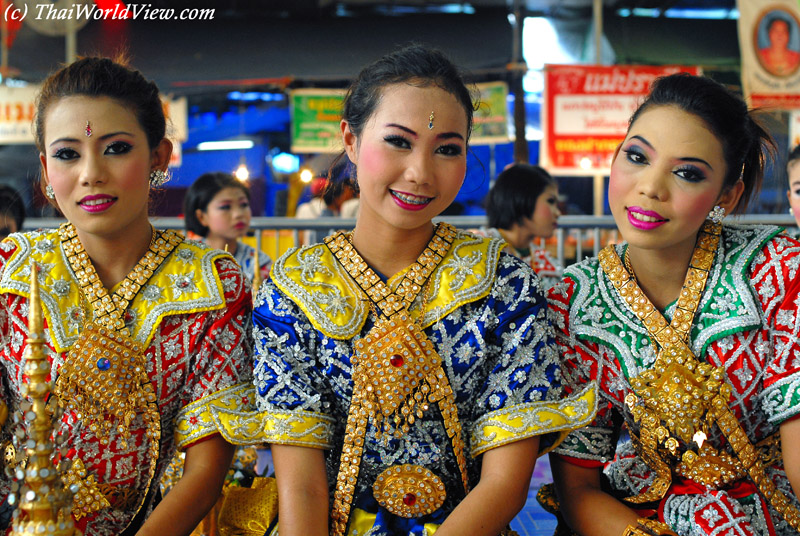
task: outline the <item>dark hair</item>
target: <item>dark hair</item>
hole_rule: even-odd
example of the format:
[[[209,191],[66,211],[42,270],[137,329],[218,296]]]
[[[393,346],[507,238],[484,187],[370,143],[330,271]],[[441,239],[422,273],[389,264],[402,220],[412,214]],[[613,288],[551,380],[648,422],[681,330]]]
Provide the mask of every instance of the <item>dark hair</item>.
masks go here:
[[[790,168],[795,162],[800,161],[800,145],[796,145],[790,152],[787,159],[787,168]]]
[[[384,56],[363,69],[349,88],[344,100],[342,118],[347,121],[353,134],[359,136],[367,122],[375,112],[385,87],[396,83],[405,83],[418,87],[436,86],[455,96],[464,109],[468,122],[468,137],[471,132],[475,107],[472,96],[458,69],[441,51],[416,44],[412,44]]]
[[[767,32],[769,33],[773,27],[776,22],[782,22],[786,24],[789,35],[791,38],[793,28],[791,22],[784,17],[779,15],[773,15],[767,24]]]
[[[530,218],[534,211],[537,200],[547,187],[558,184],[547,171],[538,166],[527,164],[516,164],[507,168],[499,174],[487,197],[486,211],[490,227],[501,229],[510,229],[513,224],[523,224],[523,218]]]
[[[203,237],[208,236],[209,228],[201,224],[196,215],[196,210],[206,211],[210,202],[221,190],[231,187],[241,189],[246,195],[249,202],[250,194],[248,187],[228,173],[222,172],[211,172],[199,176],[188,190],[184,198],[184,216],[186,229]]]
[[[36,145],[40,152],[44,152],[44,127],[47,109],[61,98],[73,96],[108,97],[116,100],[133,111],[145,133],[151,149],[156,147],[166,135],[166,122],[158,88],[154,82],[146,80],[140,72],[125,65],[125,60],[114,61],[108,58],[96,57],[86,57],[78,60],[62,68],[49,76],[44,82],[36,101],[36,116],[34,125]]]
[[[25,203],[17,190],[10,186],[6,185],[0,185],[0,214],[9,215],[15,219],[17,230],[21,232],[23,225],[26,215],[25,208]]]
[[[755,119],[742,98],[718,83],[708,78],[682,73],[657,78],[651,88],[650,93],[632,116],[629,123],[629,129],[643,112],[654,106],[674,106],[701,119],[721,143],[726,167],[724,187],[732,187],[740,178],[744,184],[744,192],[733,212],[742,213],[761,188],[766,160],[775,154],[775,144],[771,136]]]
[[[467,120],[467,142],[472,131],[474,111],[478,108],[471,92],[467,87],[459,70],[444,53],[436,49],[417,44],[411,44],[388,54],[363,68],[348,90],[343,103],[342,118],[348,122],[351,131],[356,137],[360,136],[365,126],[377,109],[384,88],[390,85],[403,83],[422,88],[434,86],[440,88],[454,96],[464,109]],[[333,170],[345,156],[343,152],[333,163],[329,172],[329,179],[333,178]],[[329,180],[328,189],[333,187],[333,180]]]

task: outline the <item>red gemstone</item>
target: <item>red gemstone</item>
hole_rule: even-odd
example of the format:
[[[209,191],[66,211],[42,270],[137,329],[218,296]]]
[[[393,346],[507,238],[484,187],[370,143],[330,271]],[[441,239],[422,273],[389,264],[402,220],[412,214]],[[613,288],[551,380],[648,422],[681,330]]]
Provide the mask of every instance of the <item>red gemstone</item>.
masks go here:
[[[395,367],[399,367],[403,365],[404,364],[404,360],[402,356],[398,354],[396,354],[392,356],[390,360],[390,364]]]
[[[408,493],[403,496],[403,503],[407,506],[413,506],[416,502],[417,499],[415,494],[411,493]]]

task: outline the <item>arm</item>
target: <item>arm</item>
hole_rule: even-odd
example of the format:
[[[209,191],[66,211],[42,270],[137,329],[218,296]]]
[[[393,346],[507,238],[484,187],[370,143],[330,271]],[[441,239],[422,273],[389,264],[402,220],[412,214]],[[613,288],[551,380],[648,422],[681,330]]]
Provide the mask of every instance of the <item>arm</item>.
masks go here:
[[[138,532],[137,536],[156,536],[168,533],[176,535],[189,535],[216,502],[220,494],[225,476],[231,463],[235,447],[229,444],[218,434],[208,439],[195,444],[187,448],[183,476],[159,504]]]
[[[800,418],[797,417],[781,424],[780,429],[782,453],[783,457],[784,467],[793,490],[796,496],[800,493]]]
[[[281,536],[326,536],[328,532],[329,500],[327,478],[323,451],[319,449],[295,446],[273,444],[271,448],[273,457],[278,488],[279,519]]]
[[[501,532],[523,507],[526,501],[531,477],[535,464],[539,443],[539,437],[533,437],[489,450],[482,455],[482,465],[479,483],[454,510],[436,532],[437,536],[459,535],[484,536],[496,536]]]
[[[561,513],[571,528],[583,536],[620,536],[629,524],[636,525],[638,517],[637,513],[600,489],[600,468],[585,468],[570,463],[557,455],[550,455],[550,461]],[[598,512],[602,512],[603,523],[598,523]]]

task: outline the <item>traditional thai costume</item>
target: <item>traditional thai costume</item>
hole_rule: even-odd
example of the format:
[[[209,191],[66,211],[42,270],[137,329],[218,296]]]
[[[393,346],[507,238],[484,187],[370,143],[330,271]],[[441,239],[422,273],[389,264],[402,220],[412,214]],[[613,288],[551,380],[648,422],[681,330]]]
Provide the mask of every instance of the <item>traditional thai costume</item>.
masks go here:
[[[246,404],[251,375],[250,291],[238,266],[228,254],[185,239],[171,231],[155,231],[148,251],[124,281],[106,292],[70,223],[57,230],[12,235],[0,244],[0,361],[4,370],[0,396],[12,415],[26,408],[24,358],[29,281],[32,262],[37,264],[46,325],[47,349],[54,381],[55,443],[62,447],[61,456],[73,461],[64,479],[75,493],[72,512],[84,534],[103,536],[134,534],[157,502],[157,485],[173,453],[218,433],[227,411]],[[25,450],[7,440],[13,433],[24,439],[24,431],[8,420],[2,429],[6,467],[12,474]],[[4,499],[15,494],[11,478],[0,476],[0,493]]]
[[[579,466],[603,468],[605,489],[645,517],[657,518],[682,536],[732,535],[756,536],[797,534],[800,521],[797,510],[798,502],[784,471],[779,440],[780,424],[800,414],[800,294],[800,243],[780,233],[778,227],[727,225],[708,223],[701,229],[681,294],[664,312],[658,311],[640,289],[626,259],[627,245],[608,246],[599,256],[567,268],[563,282],[550,291],[551,318],[558,330],[569,384],[578,386],[586,382],[599,384],[598,413],[592,424],[573,432],[555,451]]]
[[[568,399],[562,398],[560,364],[546,317],[546,305],[533,272],[519,260],[501,251],[504,243],[458,232],[452,226],[441,223],[418,261],[386,281],[373,271],[341,232],[326,239],[326,243],[289,251],[275,263],[270,277],[257,297],[255,312],[257,405],[266,424],[258,433],[264,442],[325,449],[331,507],[331,535],[431,535],[479,480],[482,452],[536,435],[551,434],[541,440],[544,451],[565,431],[590,420],[594,393],[590,387]]]

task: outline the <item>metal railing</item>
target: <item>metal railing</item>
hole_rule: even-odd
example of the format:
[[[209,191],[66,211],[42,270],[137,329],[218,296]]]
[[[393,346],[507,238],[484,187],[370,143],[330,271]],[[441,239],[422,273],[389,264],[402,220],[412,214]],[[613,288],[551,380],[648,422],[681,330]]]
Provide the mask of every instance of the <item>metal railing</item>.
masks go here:
[[[605,244],[622,239],[617,235],[615,223],[612,216],[561,216],[555,238],[556,256],[561,266],[566,266],[568,262],[579,262],[587,256],[587,251],[592,256],[596,256]],[[281,232],[290,231],[292,244],[301,244],[301,231],[316,231],[321,237],[338,230],[348,230],[354,227],[356,219],[347,219],[328,217],[310,220],[282,217],[254,217],[251,222],[251,229],[274,232],[275,251],[265,251],[275,259],[282,254],[279,237]],[[790,214],[780,215],[747,215],[730,217],[726,220],[735,223],[760,224],[768,224],[792,227],[797,224]],[[462,229],[478,229],[487,225],[486,216],[448,216],[435,219],[435,221],[446,221]],[[29,218],[24,223],[24,229],[29,230],[56,227],[65,221],[63,219],[49,218]],[[184,229],[184,219],[175,217],[155,217],[151,219],[154,226],[163,229]],[[262,249],[262,233],[256,233],[256,245]]]

